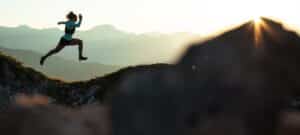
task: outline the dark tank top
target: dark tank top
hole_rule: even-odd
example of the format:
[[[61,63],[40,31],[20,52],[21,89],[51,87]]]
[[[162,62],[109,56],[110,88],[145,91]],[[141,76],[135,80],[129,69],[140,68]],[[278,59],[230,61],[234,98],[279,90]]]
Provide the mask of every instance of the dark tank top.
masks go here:
[[[69,34],[73,35],[75,32],[75,27],[69,28],[65,27],[65,33],[68,34]]]

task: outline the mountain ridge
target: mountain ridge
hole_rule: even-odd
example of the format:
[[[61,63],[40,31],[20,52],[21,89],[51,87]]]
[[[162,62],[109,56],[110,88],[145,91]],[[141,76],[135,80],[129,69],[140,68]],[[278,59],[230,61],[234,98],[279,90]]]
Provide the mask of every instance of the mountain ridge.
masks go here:
[[[14,57],[26,65],[44,73],[45,74],[50,77],[55,77],[68,81],[75,81],[86,80],[92,78],[96,76],[102,76],[109,73],[116,71],[122,67],[120,66],[106,65],[98,63],[90,63],[92,62],[81,63],[76,61],[70,60],[65,59],[58,56],[53,57],[47,62],[45,66],[40,66],[39,62],[39,58],[43,55],[33,51],[21,50],[2,48],[0,46],[0,50],[1,52]],[[73,73],[75,72],[76,74]]]
[[[80,37],[84,42],[84,51],[88,56],[90,61],[110,65],[123,65],[127,66],[132,65],[159,63],[164,63],[172,61],[185,43],[191,39],[198,37],[198,35],[183,33],[160,34],[155,36],[153,34],[136,34],[120,30],[112,26],[103,25],[86,31],[78,31],[74,37]],[[34,29],[30,28],[23,30],[18,27],[8,27],[6,28],[0,28],[0,47],[12,49],[32,50],[43,54],[55,47],[59,39],[63,35],[63,31],[59,29]],[[71,47],[67,47],[58,55],[67,59],[75,60],[74,55],[75,48]]]
[[[55,78],[51,78],[42,73],[35,70],[29,67],[25,66],[14,58],[10,56],[5,55],[0,52],[0,74],[2,74],[0,81],[0,110],[5,108],[14,101],[14,97],[18,94],[30,94],[28,95],[37,94],[44,95],[49,97],[53,100],[52,103],[55,104],[65,105],[70,107],[74,106],[73,107],[96,102],[109,102],[111,97],[112,93],[114,93],[114,87],[120,81],[128,74],[134,72],[151,72],[159,69],[165,67],[170,67],[166,64],[155,64],[147,66],[142,66],[130,67],[124,68],[118,71],[113,72],[101,77],[95,77],[85,81],[79,81],[67,82],[63,80]]]

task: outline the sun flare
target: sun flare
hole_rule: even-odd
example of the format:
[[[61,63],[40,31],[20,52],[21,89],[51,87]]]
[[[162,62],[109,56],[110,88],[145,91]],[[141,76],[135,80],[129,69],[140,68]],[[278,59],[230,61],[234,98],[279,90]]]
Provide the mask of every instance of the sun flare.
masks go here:
[[[255,16],[253,19],[256,24],[260,24],[261,22],[262,21],[260,16]]]
[[[258,46],[261,41],[261,29],[262,21],[260,16],[257,16],[253,18],[254,24],[254,36],[255,40],[254,38],[255,42],[255,46],[258,47]]]

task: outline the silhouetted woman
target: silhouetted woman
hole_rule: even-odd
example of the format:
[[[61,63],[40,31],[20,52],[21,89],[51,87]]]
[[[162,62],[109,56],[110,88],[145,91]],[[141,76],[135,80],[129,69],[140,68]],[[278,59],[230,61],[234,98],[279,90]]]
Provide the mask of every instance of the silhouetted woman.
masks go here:
[[[82,20],[82,16],[83,15],[79,14],[79,21],[77,24],[77,15],[72,12],[71,12],[65,17],[69,20],[65,22],[64,21],[58,22],[59,26],[61,24],[65,24],[65,32],[64,36],[62,36],[57,46],[53,49],[48,52],[45,56],[41,57],[40,64],[43,65],[45,60],[50,56],[55,54],[62,50],[64,47],[70,45],[70,46],[77,45],[78,45],[79,55],[79,60],[87,60],[87,57],[82,56],[83,47],[83,43],[82,40],[74,38],[72,38],[72,37],[75,32],[76,27],[80,27]]]

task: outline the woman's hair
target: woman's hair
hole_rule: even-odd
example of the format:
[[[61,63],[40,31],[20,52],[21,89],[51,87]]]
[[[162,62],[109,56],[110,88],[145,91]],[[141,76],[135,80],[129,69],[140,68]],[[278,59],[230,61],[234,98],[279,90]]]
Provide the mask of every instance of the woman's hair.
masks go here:
[[[66,17],[66,18],[70,20],[75,19],[77,19],[77,15],[76,14],[75,15],[72,11],[68,13]]]

